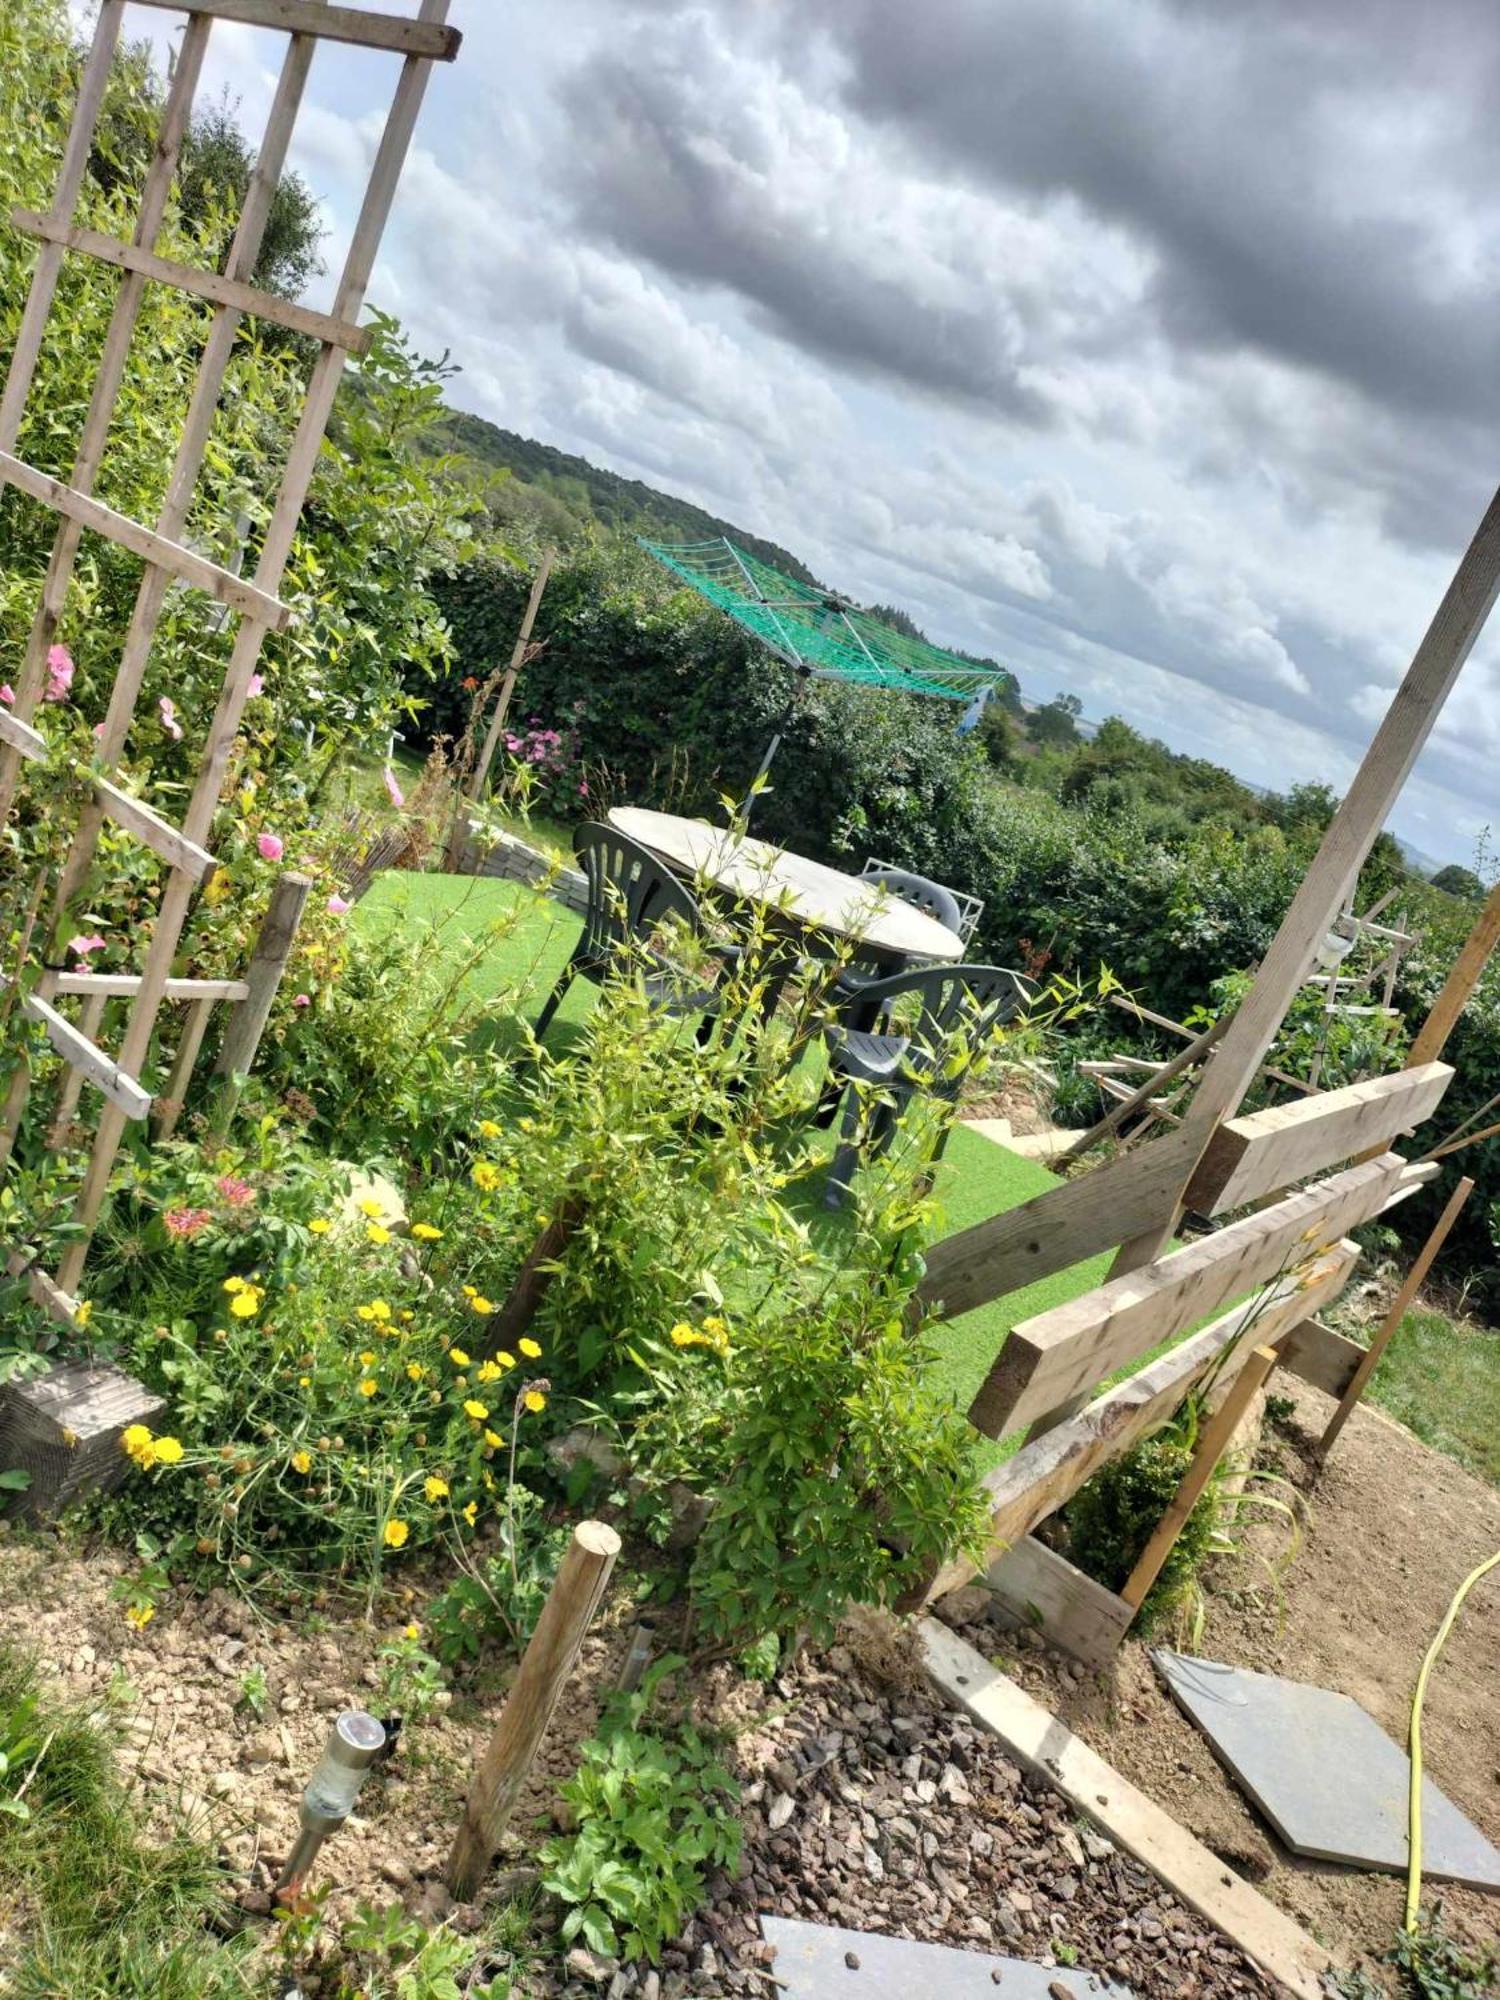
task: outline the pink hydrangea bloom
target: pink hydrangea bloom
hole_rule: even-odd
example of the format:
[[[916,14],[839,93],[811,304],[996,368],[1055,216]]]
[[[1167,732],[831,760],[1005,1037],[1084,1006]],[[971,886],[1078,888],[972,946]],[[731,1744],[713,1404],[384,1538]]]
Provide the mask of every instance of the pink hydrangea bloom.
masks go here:
[[[348,899],[336,893],[328,897],[326,906],[329,913],[336,915],[341,915],[347,912],[351,906]]]
[[[405,800],[402,790],[389,763],[384,769],[383,776],[385,788],[394,806],[399,809],[404,808]]]
[[[233,1207],[244,1207],[255,1201],[255,1190],[251,1184],[239,1177],[227,1174],[219,1178],[217,1185],[220,1193],[228,1204]]]
[[[164,695],[159,699],[159,707],[161,723],[164,730],[174,741],[182,741],[183,731],[176,717],[175,704],[171,698]]]
[[[68,697],[75,671],[75,665],[67,649],[61,645],[54,645],[49,650],[47,657],[49,680],[44,699],[50,702],[64,702]]]
[[[106,948],[107,940],[99,934],[87,935],[78,934],[69,940],[67,948],[82,960],[86,960],[92,952]]]
[[[280,860],[284,852],[284,843],[280,837],[272,833],[263,832],[257,838],[257,849],[263,859],[273,862]]]

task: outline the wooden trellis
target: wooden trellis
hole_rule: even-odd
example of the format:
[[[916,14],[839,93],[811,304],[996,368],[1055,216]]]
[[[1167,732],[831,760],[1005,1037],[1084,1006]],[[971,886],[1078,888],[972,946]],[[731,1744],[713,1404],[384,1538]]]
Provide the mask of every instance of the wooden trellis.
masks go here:
[[[0,405],[0,481],[61,517],[11,709],[0,709],[0,826],[10,813],[23,763],[48,755],[45,741],[32,724],[84,530],[101,535],[141,558],[144,568],[97,750],[97,767],[112,774],[122,757],[166,593],[175,581],[207,593],[239,621],[193,792],[180,828],[103,776],[95,775],[66,857],[44,938],[44,971],[25,1004],[68,1067],[54,1131],[71,1117],[83,1081],[103,1092],[104,1104],[74,1216],[77,1229],[55,1279],[32,1272],[33,1293],[60,1316],[68,1316],[126,1123],[150,1116],[154,1096],[142,1079],[163,1001],[247,998],[227,982],[173,982],[169,973],[196,891],[216,866],[209,843],[230,756],[265,636],[286,626],[293,614],[277,595],[347,356],[369,345],[357,320],[433,64],[455,58],[461,37],[447,22],[449,0],[424,0],[412,19],[308,0],[132,0],[188,16],[130,242],[76,225],[74,215],[122,26],[126,0],[103,0],[49,215],[16,210],[11,223],[41,245]],[[323,40],[398,53],[404,58],[330,313],[315,313],[255,287],[254,270],[318,45]],[[183,539],[242,315],[292,328],[320,344],[252,580],[247,580],[186,547]],[[196,271],[155,251],[215,21],[282,30],[290,39],[224,272]],[[126,518],[93,495],[147,284],[176,286],[213,307],[165,498],[153,528]],[[166,865],[164,889],[141,971],[107,982],[132,1002],[119,1048],[112,1056],[94,1040],[108,994],[50,966],[66,907],[84,880],[106,821],[139,839]],[[65,257],[85,255],[122,273],[70,479],[65,483],[21,461],[14,450]],[[17,1062],[0,1122],[0,1166],[8,1159],[24,1114],[30,1080],[26,1061]],[[51,1003],[68,992],[86,993],[83,1025],[68,1022]],[[195,1005],[186,1034],[190,1068],[207,1014]],[[181,1048],[168,1093],[168,1109],[186,1084]]]

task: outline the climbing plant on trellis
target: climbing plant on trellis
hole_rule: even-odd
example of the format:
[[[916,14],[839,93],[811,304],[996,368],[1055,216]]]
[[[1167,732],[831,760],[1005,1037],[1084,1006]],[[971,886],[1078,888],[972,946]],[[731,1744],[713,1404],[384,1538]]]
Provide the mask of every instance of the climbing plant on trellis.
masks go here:
[[[67,1319],[127,1123],[149,1117],[155,1100],[145,1078],[161,1006],[181,996],[197,1002],[167,1090],[176,1102],[202,1039],[206,1006],[248,998],[238,981],[173,981],[170,970],[197,893],[217,865],[209,843],[234,743],[266,634],[285,629],[293,614],[277,596],[346,359],[369,345],[357,320],[434,61],[452,61],[462,38],[446,21],[449,0],[425,0],[411,19],[309,0],[131,0],[188,16],[129,242],[74,222],[127,0],[102,1],[49,214],[14,211],[10,223],[41,245],[0,402],[0,482],[59,518],[12,705],[0,708],[0,827],[8,821],[27,763],[49,764],[48,743],[32,722],[44,694],[49,660],[85,532],[103,537],[141,559],[140,585],[92,762],[79,771],[84,797],[56,883],[38,882],[22,944],[31,961],[18,970],[23,1009],[66,1066],[51,1141],[70,1120],[84,1085],[103,1094],[67,1248],[54,1278],[7,1248],[12,1274],[25,1270],[35,1299]],[[317,312],[257,288],[251,280],[318,46],[328,41],[401,54],[402,65],[330,312]],[[249,581],[197,552],[184,538],[243,315],[291,329],[317,343],[298,422]],[[156,252],[213,26],[219,20],[284,31],[290,39],[224,270],[202,271]],[[175,825],[115,782],[168,590],[176,583],[209,594],[238,624],[183,823]],[[212,307],[164,500],[153,527],[126,517],[93,496],[143,302],[151,284],[174,286]],[[66,484],[14,455],[65,258],[71,253],[117,268],[121,276],[70,475]],[[67,972],[56,962],[65,915],[88,872],[106,822],[145,844],[164,865],[163,889],[139,972],[120,976]],[[0,1120],[0,1168],[10,1160],[33,1081],[24,1052],[15,1060]],[[111,1054],[95,1040],[109,996],[130,1001],[120,1047]],[[80,1024],[67,1020],[54,1002],[71,994],[84,1000]]]

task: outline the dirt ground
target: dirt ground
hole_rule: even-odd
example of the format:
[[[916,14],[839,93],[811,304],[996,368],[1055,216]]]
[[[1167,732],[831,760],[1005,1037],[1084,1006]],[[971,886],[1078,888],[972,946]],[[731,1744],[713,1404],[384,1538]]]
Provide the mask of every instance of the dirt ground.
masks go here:
[[[1500,1545],[1500,1494],[1367,1405],[1358,1408],[1315,1487],[1307,1451],[1333,1409],[1330,1399],[1283,1373],[1273,1386],[1296,1405],[1290,1419],[1264,1432],[1259,1462],[1284,1474],[1309,1500],[1303,1545],[1276,1594],[1242,1587],[1254,1580],[1248,1565],[1235,1564],[1232,1592],[1210,1595],[1208,1622],[1197,1650],[1207,1657],[1339,1690],[1360,1702],[1397,1742],[1405,1743],[1414,1682],[1422,1657],[1461,1579]],[[1166,1694],[1141,1643],[1128,1640],[1110,1677],[1092,1677],[991,1628],[984,1648],[1100,1753],[1321,1940],[1352,1955],[1383,1949],[1402,1921],[1406,1879],[1291,1858],[1234,1789],[1202,1738]],[[1434,1671],[1424,1709],[1424,1767],[1440,1789],[1500,1846],[1500,1572],[1474,1589]],[[1423,1900],[1440,1898],[1453,1931],[1488,1944],[1500,1935],[1500,1898],[1431,1882]]]

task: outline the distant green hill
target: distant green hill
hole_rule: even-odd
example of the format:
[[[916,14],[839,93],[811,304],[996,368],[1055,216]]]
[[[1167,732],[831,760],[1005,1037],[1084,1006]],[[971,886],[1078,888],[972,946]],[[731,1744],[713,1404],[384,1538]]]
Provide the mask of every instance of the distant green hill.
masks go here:
[[[522,491],[500,491],[495,504],[496,514],[528,519],[542,531],[568,542],[594,524],[616,533],[682,541],[727,536],[764,561],[810,584],[819,580],[787,550],[678,497],[595,465],[576,455],[508,431],[470,413],[454,411],[438,429],[442,441],[489,469],[507,469]]]

